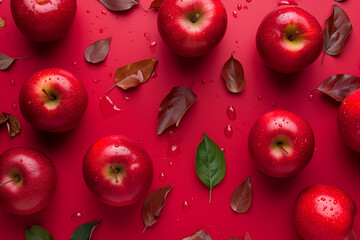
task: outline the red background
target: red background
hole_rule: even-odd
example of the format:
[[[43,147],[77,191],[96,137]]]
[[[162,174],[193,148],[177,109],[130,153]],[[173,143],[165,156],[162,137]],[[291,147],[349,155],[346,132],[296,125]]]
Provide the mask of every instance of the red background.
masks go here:
[[[344,50],[339,57],[325,56],[324,67],[320,63],[320,58],[306,69],[296,74],[282,75],[269,69],[261,62],[255,47],[255,36],[257,28],[264,15],[276,7],[276,0],[254,0],[249,3],[244,0],[232,0],[224,1],[229,20],[227,32],[221,43],[208,55],[195,59],[185,59],[172,54],[161,40],[156,27],[157,11],[146,12],[139,6],[125,13],[111,13],[97,0],[79,1],[76,19],[69,33],[62,40],[48,44],[35,44],[24,37],[15,26],[10,13],[9,0],[4,0],[0,5],[0,17],[5,20],[5,27],[0,30],[0,51],[12,57],[28,57],[28,60],[18,60],[8,71],[0,72],[0,110],[8,112],[18,117],[23,127],[23,133],[10,140],[5,126],[0,127],[0,153],[15,146],[26,146],[38,148],[51,157],[56,166],[58,174],[58,184],[55,196],[47,209],[31,216],[16,216],[0,210],[0,233],[2,239],[24,239],[24,227],[34,224],[44,227],[57,239],[69,239],[76,227],[89,221],[102,220],[91,239],[182,239],[201,227],[215,239],[241,238],[248,231],[254,239],[299,239],[292,221],[292,210],[297,194],[307,185],[323,183],[336,185],[351,195],[358,207],[360,207],[360,155],[344,147],[337,130],[336,115],[339,104],[318,92],[314,93],[313,101],[308,100],[309,93],[325,78],[338,73],[360,75],[360,30],[359,2],[354,0],[338,3],[348,14],[354,26],[354,31],[346,42]],[[152,158],[154,165],[154,178],[151,191],[166,185],[174,185],[157,223],[142,234],[143,226],[141,213],[143,200],[133,206],[121,208],[107,206],[97,201],[86,187],[82,177],[82,159],[89,146],[99,138],[111,134],[122,134],[141,142]],[[252,165],[247,149],[247,137],[250,127],[258,117],[273,109],[286,109],[298,114],[308,121],[315,133],[316,149],[312,160],[308,166],[296,176],[288,179],[273,179],[262,174]],[[24,121],[19,108],[12,110],[11,103],[18,103],[18,94],[23,81],[34,72],[49,67],[61,67],[74,73],[84,84],[89,94],[89,105],[81,124],[75,129],[65,134],[50,134],[37,131]],[[167,155],[169,130],[160,136],[156,135],[158,106],[172,87],[179,85],[190,86],[195,77],[193,89],[199,98],[184,117],[173,136],[180,141],[178,146],[182,153],[172,157]],[[133,90],[125,92],[120,89],[113,89],[108,95],[122,111],[112,116],[104,117],[99,110],[99,99],[114,82],[113,75],[118,67],[146,58],[155,58],[159,60],[156,70],[158,76]],[[208,203],[209,191],[197,177],[194,164],[196,147],[203,137],[203,131],[221,147],[225,148],[227,167],[226,176],[220,184],[214,188],[212,203]],[[227,92],[221,76],[221,67],[235,49],[235,56],[244,66],[247,84],[243,93],[234,95]],[[229,200],[231,193],[247,176],[251,177],[253,188],[253,203],[249,212],[243,215],[236,214],[230,209]],[[93,41],[112,36],[110,53],[105,62],[97,65],[89,65],[84,58],[84,51]],[[331,13],[334,0],[299,0],[298,4],[315,16],[324,28],[324,21]],[[233,105],[237,113],[237,119],[231,122],[226,115],[226,107]],[[234,131],[232,139],[225,138],[224,129],[228,124],[232,125]],[[80,222],[71,221],[71,215],[79,211],[83,216]],[[181,210],[183,201],[188,201],[192,208],[185,213]],[[360,223],[357,215],[353,229],[360,235]],[[237,3],[245,4],[249,9],[236,10]],[[159,180],[159,173],[165,173],[167,177],[165,183]],[[150,4],[151,0],[144,0],[140,2],[146,9]],[[158,42],[154,50],[149,47],[152,41]],[[12,79],[16,82],[14,87],[9,84]],[[237,19],[233,15],[233,11],[237,11]],[[143,34],[148,33],[148,40]]]

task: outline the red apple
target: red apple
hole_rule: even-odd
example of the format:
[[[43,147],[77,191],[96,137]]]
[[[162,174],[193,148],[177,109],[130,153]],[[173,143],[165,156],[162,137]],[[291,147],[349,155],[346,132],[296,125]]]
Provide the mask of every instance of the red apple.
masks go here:
[[[7,150],[0,157],[0,206],[7,211],[12,213],[24,215],[35,213],[45,208],[50,201],[56,189],[57,177],[56,170],[51,160],[44,154],[32,148],[22,148],[18,147]]]
[[[276,110],[267,113],[257,120],[251,128],[248,139],[248,149],[251,157],[257,168],[264,173],[273,177],[289,177],[295,174],[305,167],[310,161],[314,151],[314,137],[313,132],[309,124],[304,119],[293,113],[282,110]]]
[[[24,82],[19,95],[19,104],[24,118],[37,129],[50,132],[64,132],[74,128],[82,117],[86,109],[88,102],[88,98],[86,90],[79,80],[72,74],[65,70],[56,68],[52,68],[37,72]]]
[[[158,21],[157,23],[159,32],[163,40],[170,48],[173,51],[179,55],[187,57],[195,57],[203,55],[207,53],[218,44],[225,34],[227,26],[227,16],[226,11],[221,0],[165,0],[161,6],[158,15]]]
[[[15,23],[21,32],[33,41],[41,42],[52,41],[63,37],[73,23],[76,13],[76,0],[11,0],[11,12]]]
[[[360,153],[360,89],[358,89],[349,94],[343,101],[339,109],[338,114],[338,128],[343,140],[347,146]]]
[[[270,68],[283,73],[290,73],[299,71],[309,65],[316,60],[322,51],[323,43],[323,32],[321,27],[317,20],[310,14],[304,10],[296,6],[282,6],[277,8],[265,16],[258,29],[256,37],[256,44],[259,55]]]
[[[151,185],[153,177],[153,167],[151,159],[145,150],[137,144],[122,136],[116,135],[112,135],[100,139],[90,147],[85,156],[83,163],[83,173],[84,179],[88,187],[99,200],[106,204],[114,206],[125,206],[133,204],[140,200],[148,191]]]
[[[323,185],[316,185],[304,189],[297,198],[294,211],[294,218],[297,231],[304,240],[344,240],[348,239],[352,229],[353,220],[356,213],[356,207],[350,196],[345,192],[335,186]]]

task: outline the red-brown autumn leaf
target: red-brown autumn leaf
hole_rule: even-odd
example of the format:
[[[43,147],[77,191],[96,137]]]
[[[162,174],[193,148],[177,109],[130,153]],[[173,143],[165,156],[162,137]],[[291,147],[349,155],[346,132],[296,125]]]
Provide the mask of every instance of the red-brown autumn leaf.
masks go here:
[[[156,223],[160,215],[160,213],[165,203],[167,195],[172,188],[174,186],[170,185],[172,186],[167,186],[156,190],[151,193],[150,194],[145,200],[143,206],[142,213],[143,221],[145,225],[143,232],[147,229],[146,228],[151,226]]]
[[[115,78],[115,83],[117,83],[106,92],[108,92],[115,87],[119,87],[123,89],[123,90],[127,90],[129,88],[135,87],[141,84],[146,82],[150,77],[158,60],[154,59],[146,59],[148,60],[144,60],[133,63],[129,65],[124,66],[117,69],[114,76]]]
[[[159,10],[160,8],[160,7],[164,1],[165,0],[154,0],[151,4],[149,8],[149,10],[152,9]]]
[[[132,8],[136,5],[139,4],[138,1],[134,0],[99,0],[106,8],[112,11],[124,11],[128,10]]]
[[[175,124],[178,126],[183,116],[186,112],[192,105],[195,101],[197,97],[195,93],[190,89],[186,87],[182,86],[177,86],[172,88],[168,95],[164,98],[160,104],[158,115],[158,128],[157,133],[160,134],[169,127]]]
[[[0,30],[4,27],[5,23],[3,19],[0,18]]]
[[[249,233],[247,231],[244,237],[240,239],[234,238],[230,238],[230,240],[251,240],[251,237]]]
[[[12,58],[0,52],[0,70],[3,71],[8,69],[12,64],[15,60],[25,59],[27,58]]]
[[[110,48],[110,41],[111,37],[110,37],[106,39],[102,39],[95,42],[89,46],[88,47],[85,52],[85,58],[87,62],[97,64],[95,63],[99,63],[105,60],[109,52]]]
[[[14,137],[20,133],[21,133],[21,127],[20,123],[16,117],[14,115],[3,112],[3,115],[8,118],[6,122],[8,130],[8,132],[10,137]]]
[[[197,231],[190,236],[183,239],[184,240],[212,240],[212,239],[209,234],[205,231],[201,229]]]
[[[351,92],[360,88],[360,78],[355,76],[349,75],[340,74],[336,74],[326,79],[318,86],[317,90],[318,90],[326,94],[334,99],[338,102],[342,102]]]
[[[230,199],[230,205],[233,211],[237,213],[246,213],[249,209],[251,205],[252,201],[252,186],[250,181],[250,177],[247,177],[233,192]]]
[[[242,92],[245,86],[246,81],[245,80],[244,72],[242,64],[236,59],[234,57],[234,51],[231,55],[230,59],[224,64],[222,71],[222,76],[225,82],[228,91],[232,93],[238,93]]]
[[[8,116],[2,115],[0,115],[0,126],[3,122],[4,123],[8,120]]]
[[[345,11],[340,7],[334,3],[332,13],[329,18],[325,20],[326,27],[324,31],[324,41],[323,50],[324,52],[323,59],[325,54],[333,56],[340,54],[343,49],[346,40],[349,35],[353,30],[353,28],[349,18]]]

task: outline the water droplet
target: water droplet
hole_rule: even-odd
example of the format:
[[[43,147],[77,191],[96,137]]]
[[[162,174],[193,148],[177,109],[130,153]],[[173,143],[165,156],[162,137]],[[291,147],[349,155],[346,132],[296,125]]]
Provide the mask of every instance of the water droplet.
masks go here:
[[[324,206],[323,210],[324,212],[327,208],[327,206]]]
[[[201,82],[201,84],[204,84],[202,85],[206,84],[206,80],[204,78]]]
[[[88,9],[87,8],[86,13],[90,13],[90,9]]]
[[[332,207],[331,206],[330,211],[333,211],[335,209]]]
[[[335,206],[337,204],[337,200],[334,200],[333,203]]]
[[[221,150],[225,155],[225,148],[221,148]]]
[[[165,182],[167,178],[167,177],[164,173],[160,173],[159,178],[159,179],[161,182]]]
[[[16,103],[12,103],[11,106],[13,110],[16,110],[17,108],[17,104]]]
[[[148,33],[144,33],[144,37],[148,40],[150,40],[150,35]]]
[[[305,145],[308,141],[307,139],[304,139],[304,140]]]
[[[100,97],[99,102],[99,107],[103,115],[109,115],[120,112],[122,110],[118,108],[108,96],[104,96],[106,97]]]
[[[101,28],[99,29],[99,33],[103,33],[104,30]]]
[[[72,64],[73,67],[76,67],[77,63],[76,61],[73,61]]]
[[[320,200],[322,201],[326,201],[326,198],[325,197],[321,197]]]
[[[246,6],[243,6],[244,11],[245,10],[248,10],[248,6],[244,5]]]
[[[224,130],[225,137],[226,136],[229,140],[232,136],[233,134],[232,126],[231,125],[227,125]]]
[[[154,41],[150,43],[150,47],[149,47],[152,53],[155,52],[157,44],[158,43]]]
[[[230,121],[231,119],[233,122],[236,118],[236,112],[233,106],[231,105],[226,109],[226,113]]]
[[[100,12],[104,15],[106,15],[106,14],[105,10],[103,10]]]
[[[109,78],[112,78],[113,74],[111,71],[109,74]]]
[[[232,13],[234,18],[237,18],[237,11],[233,11]]]
[[[123,98],[126,100],[130,100],[130,97],[126,96]]]
[[[287,5],[293,5],[297,6],[298,5],[296,1],[290,0],[279,0],[277,3],[278,6]]]
[[[278,125],[281,129],[282,128],[282,124],[279,123]]]
[[[182,212],[184,212],[184,213],[189,211],[191,207],[189,203],[186,201],[185,200],[182,204]]]
[[[143,142],[143,138],[141,136],[139,139],[140,144],[141,143]]]
[[[119,144],[115,144],[115,148],[118,148],[119,146]]]
[[[250,3],[252,0],[246,0],[246,2]]]
[[[177,133],[171,130],[167,135],[168,146],[167,147],[167,155],[171,157],[175,157],[179,155],[181,152],[179,145],[182,139],[181,138]]]
[[[309,101],[313,101],[313,95],[311,93],[308,98]]]
[[[273,107],[276,107],[277,105],[274,101],[272,104]]]
[[[80,222],[82,218],[82,214],[79,212],[75,212],[77,213],[73,213],[71,217],[71,220],[76,222]]]
[[[15,86],[15,81],[14,80],[10,80],[10,84],[11,86]]]
[[[237,6],[237,9],[240,10],[241,10],[243,6],[241,6],[243,5],[239,3]]]
[[[179,147],[180,146],[173,144],[175,145],[168,145],[167,154],[168,155],[172,157],[178,156],[179,155],[181,151]]]
[[[169,162],[169,166],[172,167],[174,165],[173,162]]]
[[[20,159],[20,162],[23,162],[23,159]]]
[[[93,82],[95,83],[99,83],[101,81],[97,79],[94,79]]]
[[[156,78],[158,76],[156,72],[154,70],[153,73],[151,75],[152,78]]]
[[[260,102],[262,100],[262,96],[259,95],[257,98]]]

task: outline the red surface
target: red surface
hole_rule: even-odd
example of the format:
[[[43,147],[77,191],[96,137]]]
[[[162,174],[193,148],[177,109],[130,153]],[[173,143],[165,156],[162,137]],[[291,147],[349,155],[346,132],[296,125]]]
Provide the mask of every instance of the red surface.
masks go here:
[[[19,60],[7,72],[0,72],[0,110],[15,114],[22,122],[23,132],[13,139],[9,138],[3,125],[0,129],[0,152],[14,146],[28,146],[40,149],[52,158],[58,172],[58,184],[54,199],[45,211],[31,216],[17,216],[0,211],[0,231],[2,239],[24,239],[24,229],[33,223],[48,229],[56,239],[69,239],[74,229],[79,225],[88,221],[103,220],[93,235],[93,240],[106,239],[181,239],[200,228],[208,231],[215,240],[243,236],[248,230],[254,239],[275,239],[280,240],[299,239],[292,220],[292,211],[297,194],[305,187],[312,184],[334,184],[350,194],[360,208],[360,155],[345,147],[337,130],[336,120],[338,104],[320,93],[315,91],[312,102],[308,100],[309,92],[328,76],[338,73],[360,75],[360,16],[358,12],[360,2],[353,0],[339,3],[347,12],[355,28],[339,57],[325,56],[324,67],[320,65],[320,58],[309,67],[297,74],[283,75],[273,72],[262,63],[256,51],[255,42],[255,33],[263,17],[276,6],[276,1],[256,0],[230,0],[224,2],[229,18],[228,30],[222,42],[208,55],[195,59],[180,58],[171,53],[161,40],[156,28],[156,11],[146,13],[139,7],[122,14],[109,12],[97,1],[79,1],[76,19],[69,33],[60,41],[49,44],[34,44],[24,37],[16,28],[10,14],[9,0],[4,0],[0,5],[0,16],[7,24],[0,31],[0,51],[14,57],[29,57],[29,60]],[[82,177],[82,160],[88,148],[99,138],[111,134],[122,134],[139,141],[149,153],[154,163],[154,179],[151,190],[168,185],[174,185],[157,223],[142,235],[143,225],[141,215],[142,201],[130,207],[120,208],[107,206],[97,201],[86,187]],[[18,107],[15,111],[11,103],[18,103],[19,89],[26,78],[36,71],[47,67],[60,67],[71,71],[83,82],[89,93],[89,106],[79,127],[65,134],[50,134],[38,132],[25,122]],[[247,149],[247,137],[250,127],[258,117],[273,109],[283,109],[291,111],[305,118],[314,129],[316,149],[313,158],[307,167],[297,175],[289,179],[273,179],[262,174],[252,164]],[[99,99],[113,83],[113,74],[118,67],[147,58],[157,58],[159,62],[156,68],[157,76],[136,89],[125,92],[120,89],[113,89],[108,95],[122,111],[111,116],[104,117],[99,110]],[[168,137],[168,131],[160,136],[156,135],[157,113],[160,102],[173,86],[181,85],[190,86],[194,78],[193,90],[198,96],[197,101],[184,117],[179,127],[172,136]],[[212,204],[208,203],[209,191],[198,178],[195,171],[195,150],[203,135],[203,131],[221,147],[225,148],[227,172],[222,182],[213,189]],[[244,66],[247,84],[243,93],[236,95],[228,93],[221,77],[221,67],[233,51]],[[236,214],[230,209],[229,200],[231,193],[247,176],[251,177],[253,188],[253,203],[249,212],[243,215]],[[90,65],[84,61],[84,51],[91,42],[112,36],[110,53],[106,61],[98,65]],[[331,13],[333,0],[299,0],[299,5],[315,16],[324,28],[324,21]],[[225,113],[228,105],[233,105],[237,114],[236,120],[230,121]],[[180,150],[168,155],[168,140],[177,143]],[[231,139],[225,138],[224,129],[228,124],[232,124],[233,134]],[[71,216],[78,211],[83,215],[79,223],[72,221]],[[360,223],[358,215],[354,223],[354,231],[360,234]],[[182,205],[185,200],[190,204],[190,209],[182,213]],[[163,183],[159,179],[160,172],[168,176]],[[148,7],[151,1],[143,0],[141,5]],[[238,3],[243,4],[243,10],[237,10]],[[9,84],[12,79],[16,82],[14,87]],[[237,11],[237,18],[233,17],[233,11]],[[156,40],[157,46],[149,47]]]

